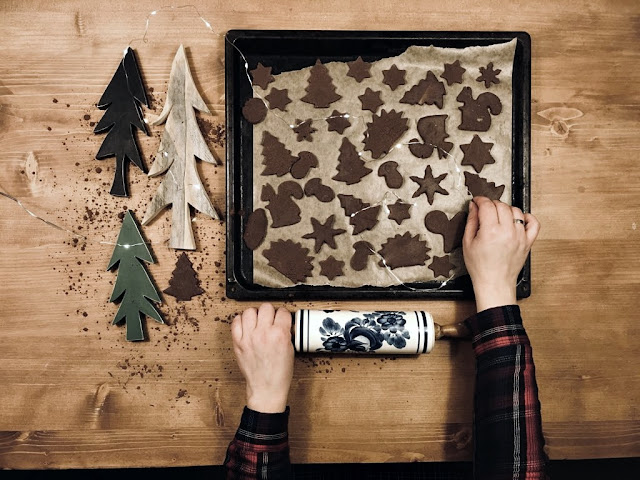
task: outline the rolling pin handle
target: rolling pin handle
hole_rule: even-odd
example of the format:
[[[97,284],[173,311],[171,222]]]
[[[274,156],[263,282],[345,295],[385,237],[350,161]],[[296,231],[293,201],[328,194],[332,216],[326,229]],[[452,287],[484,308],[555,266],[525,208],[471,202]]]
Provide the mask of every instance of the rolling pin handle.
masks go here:
[[[456,324],[444,325],[435,324],[435,334],[436,340],[443,338],[471,339],[471,333],[468,328],[464,322],[461,322]]]

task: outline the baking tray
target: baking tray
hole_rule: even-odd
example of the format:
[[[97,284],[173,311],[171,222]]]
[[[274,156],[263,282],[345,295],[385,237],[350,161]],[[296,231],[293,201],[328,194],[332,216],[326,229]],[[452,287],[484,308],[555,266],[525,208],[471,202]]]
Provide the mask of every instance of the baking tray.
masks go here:
[[[360,56],[367,62],[401,54],[408,46],[417,45],[462,48],[470,46],[483,46],[517,40],[513,69],[512,156],[512,204],[530,213],[530,75],[531,59],[530,36],[525,32],[427,32],[373,31],[300,31],[230,30],[226,36],[225,48],[226,138],[227,223],[226,236],[226,293],[229,298],[241,300],[280,299],[303,299],[307,300],[330,299],[473,298],[473,289],[468,275],[461,276],[440,287],[440,281],[385,287],[366,286],[355,288],[302,285],[285,288],[266,287],[253,283],[253,253],[243,242],[244,225],[243,220],[253,210],[252,199],[253,126],[244,119],[241,112],[243,103],[254,94],[245,67],[245,61],[251,70],[260,62],[271,67],[274,75],[285,71],[296,70],[313,65],[318,58],[324,63],[332,61],[350,62]],[[517,298],[525,298],[531,294],[530,280],[531,274],[529,257],[518,279]]]

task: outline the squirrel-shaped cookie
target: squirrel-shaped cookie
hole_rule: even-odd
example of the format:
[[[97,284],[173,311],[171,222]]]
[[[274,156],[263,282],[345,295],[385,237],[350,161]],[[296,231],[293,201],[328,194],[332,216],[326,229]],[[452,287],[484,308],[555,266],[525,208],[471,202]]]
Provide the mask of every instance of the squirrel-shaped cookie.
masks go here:
[[[272,219],[272,228],[277,228],[292,225],[298,223],[301,219],[300,215],[301,211],[297,204],[291,198],[299,199],[303,198],[303,189],[297,182],[291,181],[286,181],[278,186],[277,193],[270,184],[264,185],[261,194],[261,200],[269,202],[266,208],[270,212]]]
[[[501,113],[502,109],[501,99],[492,93],[488,92],[481,93],[475,100],[470,87],[464,87],[456,99],[464,105],[458,108],[461,112],[462,121],[458,128],[461,130],[487,132],[491,125],[491,115],[497,115]]]

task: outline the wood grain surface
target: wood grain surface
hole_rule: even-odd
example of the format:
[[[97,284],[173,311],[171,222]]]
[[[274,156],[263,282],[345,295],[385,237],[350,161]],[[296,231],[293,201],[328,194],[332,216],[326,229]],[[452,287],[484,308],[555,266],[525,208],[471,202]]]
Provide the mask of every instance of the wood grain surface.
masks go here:
[[[231,28],[463,30],[524,30],[532,35],[532,205],[543,226],[532,255],[533,296],[521,303],[534,350],[548,453],[553,459],[640,456],[640,370],[638,366],[640,303],[640,87],[640,4],[636,1],[441,2],[331,1],[190,1],[198,8],[163,8],[161,1],[4,1],[0,3],[0,189],[22,203],[0,196],[0,468],[116,467],[221,464],[244,405],[244,386],[230,347],[229,318],[247,306],[224,298],[224,223],[196,213],[193,224],[198,251],[189,253],[207,293],[183,304],[166,295],[161,309],[168,325],[149,323],[148,342],[126,343],[123,328],[109,325],[117,307],[108,301],[116,274],[105,271],[121,222],[118,214],[130,207],[140,219],[160,180],[130,168],[131,198],[109,196],[114,161],[93,159],[104,137],[91,133],[102,114],[95,106],[129,42],[135,49],[152,104],[144,115],[158,115],[165,100],[172,59],[183,42],[196,85],[213,115],[197,115],[209,146],[217,158],[224,159],[224,32]],[[470,459],[474,364],[470,344],[441,341],[431,354],[417,358],[325,356],[298,356],[290,399],[292,461],[297,462],[397,462]],[[459,322],[474,311],[470,301],[402,302],[325,302],[290,304],[290,308],[422,308],[431,311],[440,324]],[[144,231],[158,262],[148,268],[160,290],[166,288],[179,253],[169,248],[170,212],[165,210]],[[198,171],[215,206],[224,215],[224,167],[198,162]],[[163,127],[152,127],[150,137],[139,136],[142,154],[149,166],[157,149]],[[146,38],[142,41],[146,20],[153,9]]]

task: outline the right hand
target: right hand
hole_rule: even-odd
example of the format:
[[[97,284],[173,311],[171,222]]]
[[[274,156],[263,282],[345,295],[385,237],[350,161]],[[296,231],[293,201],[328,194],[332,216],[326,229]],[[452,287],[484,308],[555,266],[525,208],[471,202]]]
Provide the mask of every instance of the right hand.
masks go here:
[[[478,312],[494,307],[516,303],[516,289],[517,277],[538,234],[540,227],[538,220],[531,214],[524,214],[519,208],[510,206],[499,201],[493,201],[485,197],[474,197],[469,206],[469,213],[463,239],[463,254],[466,267],[472,279]],[[513,222],[515,219],[523,220],[525,224]]]
[[[264,413],[279,413],[285,411],[289,389],[292,380],[294,359],[294,350],[291,338],[291,326],[292,318],[290,312],[282,307],[276,312],[272,304],[265,303],[257,310],[253,308],[246,309],[241,315],[237,315],[232,322],[231,329],[234,351],[240,369],[246,381],[247,406],[253,410]]]

